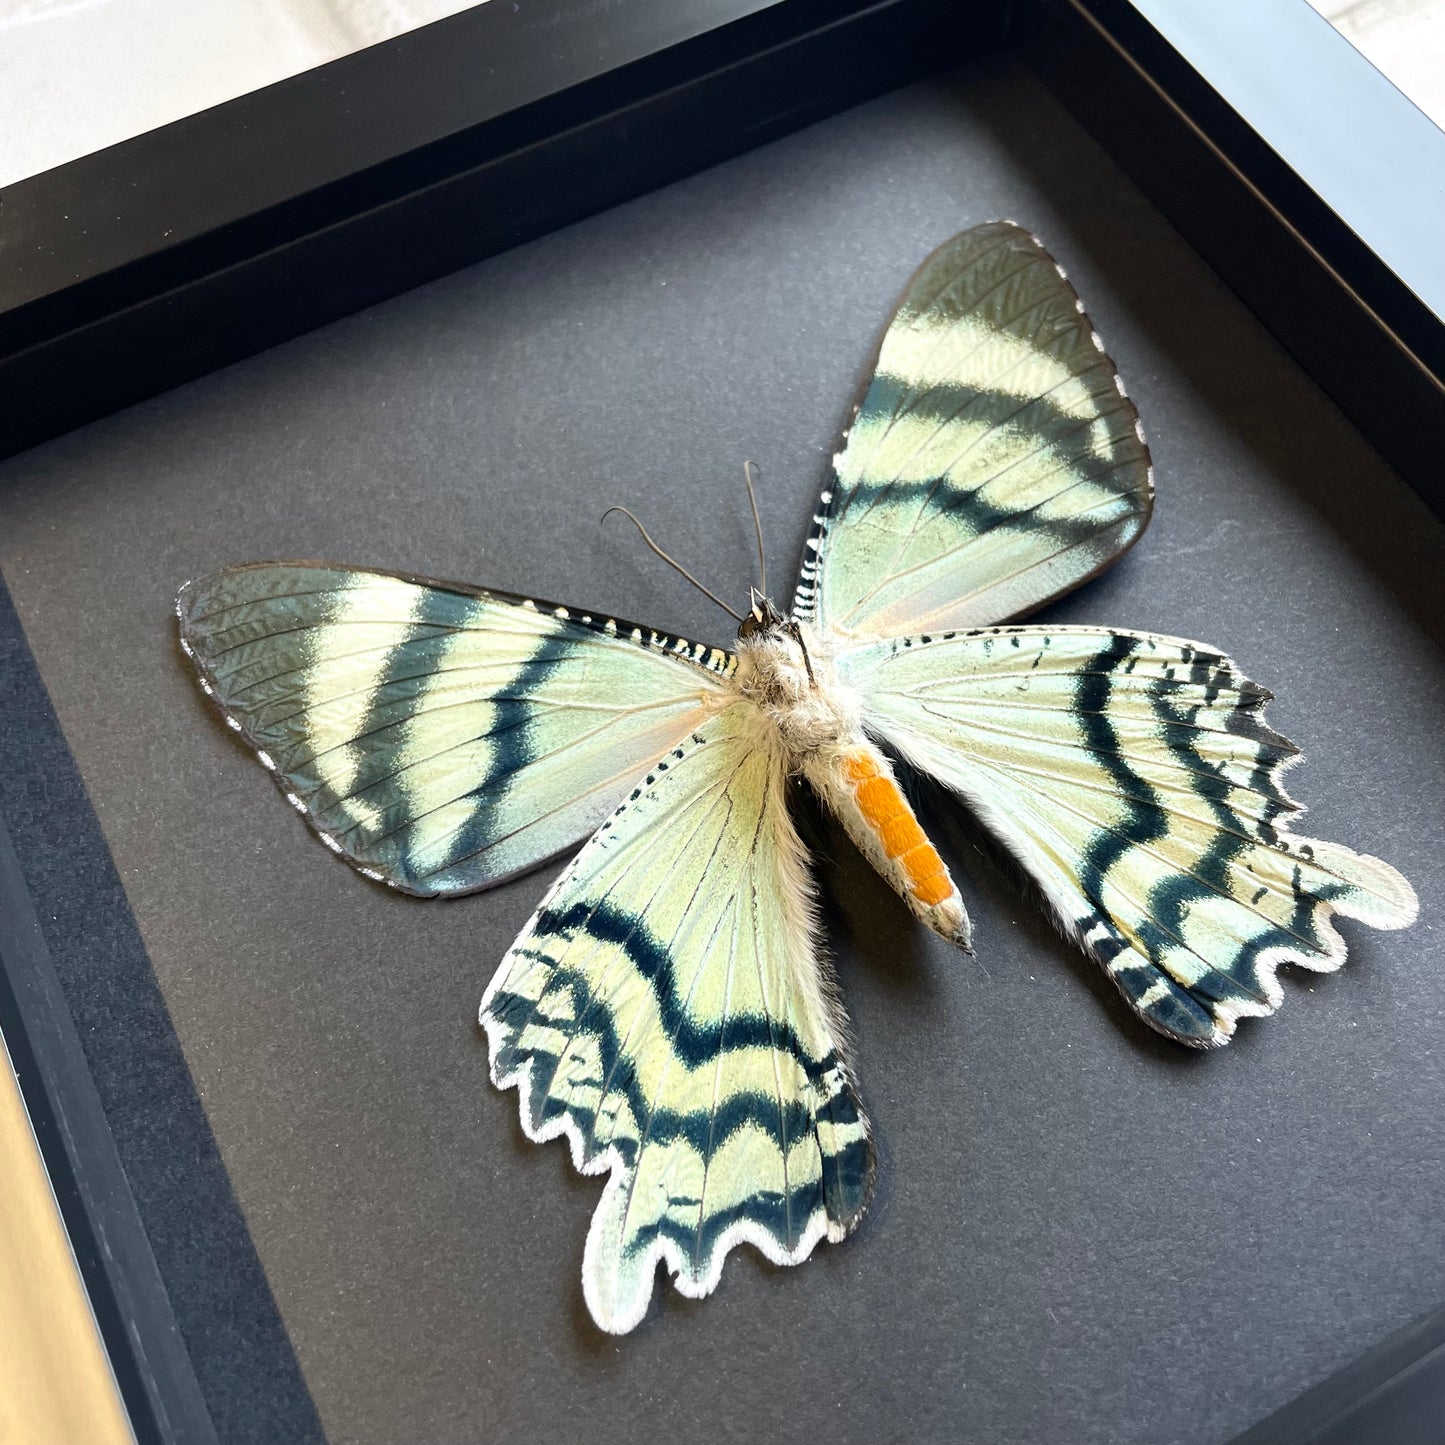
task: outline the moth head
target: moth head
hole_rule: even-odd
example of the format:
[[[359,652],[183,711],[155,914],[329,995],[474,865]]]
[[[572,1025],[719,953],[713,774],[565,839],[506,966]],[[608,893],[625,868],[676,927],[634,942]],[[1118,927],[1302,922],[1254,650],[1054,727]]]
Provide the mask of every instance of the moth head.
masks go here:
[[[739,640],[747,640],[785,631],[787,626],[787,620],[770,599],[754,588],[752,592],[752,603],[750,611],[742,620],[738,630]]]
[[[769,598],[753,587],[750,612],[741,620],[738,632],[742,655],[746,658],[769,657],[765,670],[780,684],[786,671],[797,673],[797,685],[791,689],[801,696],[804,689],[811,691],[817,686],[812,663],[798,623],[780,612]]]

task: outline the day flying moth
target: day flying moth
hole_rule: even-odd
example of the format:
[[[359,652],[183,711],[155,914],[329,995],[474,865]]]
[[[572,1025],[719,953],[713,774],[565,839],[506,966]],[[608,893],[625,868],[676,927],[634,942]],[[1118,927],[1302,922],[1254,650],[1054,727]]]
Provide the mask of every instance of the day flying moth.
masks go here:
[[[242,565],[185,585],[178,600],[181,644],[210,694],[325,845],[372,879],[423,897],[486,889],[583,844],[500,964],[480,1007],[496,1085],[515,1088],[530,1138],[566,1137],[578,1170],[608,1176],[584,1249],[583,1294],[598,1325],[622,1333],[644,1317],[660,1260],[685,1295],[707,1295],[737,1242],[790,1265],[857,1226],[870,1194],[874,1151],[849,1058],[841,1003],[820,950],[808,858],[787,809],[789,783],[802,778],[922,924],[968,948],[970,923],[957,887],[898,786],[899,764],[933,776],[964,803],[1032,880],[1063,932],[1097,961],[1145,1023],[1188,1046],[1224,1044],[1241,1018],[1278,1008],[1280,963],[1332,971],[1346,956],[1333,914],[1399,929],[1417,912],[1411,886],[1383,861],[1291,834],[1282,774],[1298,751],[1263,720],[1268,695],[1214,647],[1133,630],[1010,623],[1104,569],[1142,535],[1153,503],[1150,461],[1135,410],[1064,273],[1028,232],[1003,221],[967,230],[935,251],[910,283],[820,501],[789,614],[755,589],[731,651],[582,610],[469,586],[312,562]]]

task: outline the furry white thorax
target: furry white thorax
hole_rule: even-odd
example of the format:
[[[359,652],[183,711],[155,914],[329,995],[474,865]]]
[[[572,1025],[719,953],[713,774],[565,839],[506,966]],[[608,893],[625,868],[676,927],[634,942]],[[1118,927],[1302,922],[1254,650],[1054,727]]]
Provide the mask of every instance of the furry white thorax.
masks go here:
[[[738,662],[733,681],[738,693],[753,703],[781,742],[793,771],[800,771],[806,762],[821,753],[830,752],[863,737],[859,705],[852,689],[841,683],[823,642],[807,625],[790,620],[784,626],[768,628],[738,640]]]

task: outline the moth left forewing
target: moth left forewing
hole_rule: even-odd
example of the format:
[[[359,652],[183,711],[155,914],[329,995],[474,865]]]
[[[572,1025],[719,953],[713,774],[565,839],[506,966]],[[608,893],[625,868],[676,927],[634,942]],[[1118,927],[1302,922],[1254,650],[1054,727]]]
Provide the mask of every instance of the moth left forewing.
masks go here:
[[[568,607],[426,579],[312,562],[238,566],[186,585],[176,604],[182,646],[229,725],[247,741],[324,844],[370,877],[424,897],[492,886],[581,841],[652,761],[705,719],[725,694],[730,654]]]
[[[700,1297],[716,1286],[727,1251],[749,1241],[776,1263],[798,1263],[821,1238],[840,1239],[859,1221],[871,1186],[872,1153],[864,1118],[843,1057],[843,1022],[817,955],[806,861],[786,810],[782,761],[745,703],[713,717],[659,763],[567,869],[503,962],[481,1006],[497,1085],[518,1088],[522,1125],[533,1139],[566,1136],[579,1170],[610,1175],[590,1229],[584,1259],[584,1295],[598,1325],[615,1333],[630,1330],[646,1312],[658,1260],[665,1262],[680,1292]]]
[[[1331,922],[1335,913],[1384,928],[1404,927],[1417,913],[1413,890],[1390,865],[1334,844],[1293,836],[1288,823],[1296,808],[1281,780],[1298,751],[1262,719],[1268,695],[1218,651],[1180,639],[1088,627],[1015,627],[912,637],[858,648],[840,658],[839,669],[863,693],[866,724],[916,766],[958,792],[1038,884],[1063,928],[1099,960],[1134,1009],[1152,1026],[1184,1042],[1204,1047],[1228,1041],[1238,1018],[1272,1012],[1283,998],[1274,972],[1284,961],[1326,971],[1342,963],[1346,947]]]

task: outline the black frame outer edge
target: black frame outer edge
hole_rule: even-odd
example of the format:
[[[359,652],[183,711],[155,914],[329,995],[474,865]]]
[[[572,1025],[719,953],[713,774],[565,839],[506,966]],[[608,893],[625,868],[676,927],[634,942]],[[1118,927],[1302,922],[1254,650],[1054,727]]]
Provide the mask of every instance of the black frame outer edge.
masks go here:
[[[137,1445],[216,1445],[216,1435],[105,1118],[6,823],[0,816],[0,1028],[107,1356]]]
[[[1008,24],[1052,87],[1309,372],[1436,509],[1441,511],[1445,416],[1439,388],[1445,332],[1396,277],[1292,173],[1128,0],[830,0],[623,0],[604,8],[579,0],[521,0],[473,10],[13,186],[0,202],[0,457],[31,444],[998,44]],[[137,1440],[211,1442],[215,1437],[118,1160],[8,835],[0,829],[0,1023]],[[1331,1422],[1363,1427],[1373,1417],[1359,1413],[1423,1388],[1439,1399],[1440,1315],[1401,1332],[1240,1439],[1336,1441]],[[436,74],[487,78],[447,95],[434,89]],[[122,224],[108,235],[97,228],[120,201]],[[1391,331],[1427,365],[1409,361]]]
[[[518,0],[483,5],[24,181],[0,199],[0,458],[110,412],[997,45],[1005,31],[1005,0],[612,0]]]
[[[1194,247],[1437,514],[1445,512],[1445,325],[1420,298],[1440,277],[1432,272],[1429,288],[1397,274],[1310,188],[1131,0],[1018,0],[1011,27],[1034,68]],[[1346,44],[1306,4],[1270,16],[1281,41],[1280,70],[1307,85],[1312,53]],[[1368,61],[1351,51],[1354,94],[1341,98],[1346,113],[1367,115],[1388,134],[1394,106],[1414,115],[1409,100],[1381,82]],[[1418,172],[1424,197],[1431,177],[1445,174],[1445,133],[1432,131],[1436,142],[1405,158]],[[1342,169],[1337,190],[1368,206],[1368,198]],[[1198,0],[1156,0],[1151,9],[1160,15],[1196,4]],[[1428,265],[1445,266],[1443,245]]]

